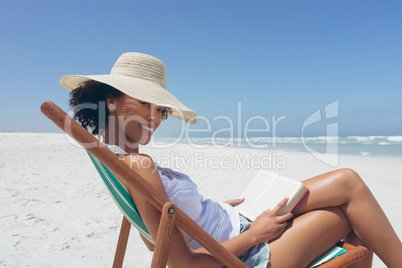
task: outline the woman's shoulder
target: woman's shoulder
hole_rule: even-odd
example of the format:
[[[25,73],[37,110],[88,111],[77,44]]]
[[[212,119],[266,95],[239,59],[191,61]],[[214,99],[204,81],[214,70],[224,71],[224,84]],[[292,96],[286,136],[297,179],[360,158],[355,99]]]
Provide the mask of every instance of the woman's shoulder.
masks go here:
[[[188,178],[188,175],[171,169],[171,168],[159,166],[153,159],[152,157],[147,154],[142,153],[130,154],[126,152],[120,147],[116,145],[111,145],[105,143],[106,147],[110,149],[113,153],[122,156],[123,161],[127,164],[133,169],[137,171],[142,170],[156,172],[154,171],[158,171],[159,175],[161,176],[162,180],[166,179],[166,178],[170,180],[175,179],[179,179]]]
[[[157,171],[158,165],[153,161],[152,157],[146,154],[139,153],[137,154],[128,154],[123,157],[123,161],[130,166],[130,168],[138,171],[139,170],[143,170],[155,172],[156,169]]]
[[[123,161],[127,163],[130,167],[135,169],[140,168],[148,168],[152,166],[156,166],[156,165],[153,161],[153,160],[149,155],[141,153],[128,153],[118,146],[105,143],[104,143],[106,147],[110,150],[115,154],[120,156]]]

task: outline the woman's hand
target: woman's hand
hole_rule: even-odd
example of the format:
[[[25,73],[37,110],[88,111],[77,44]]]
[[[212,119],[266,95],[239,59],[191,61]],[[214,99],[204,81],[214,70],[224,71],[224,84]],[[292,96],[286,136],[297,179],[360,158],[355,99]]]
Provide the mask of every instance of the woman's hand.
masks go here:
[[[288,198],[284,198],[272,211],[269,209],[264,212],[259,216],[255,220],[250,227],[249,234],[255,239],[257,244],[264,242],[269,241],[277,237],[283,233],[288,223],[286,222],[293,217],[293,214],[289,213],[282,216],[278,216],[279,211],[287,204]]]
[[[231,199],[224,202],[225,203],[231,205],[233,207],[234,207],[242,203],[242,201],[243,203],[245,199],[243,198],[240,198],[236,199]]]

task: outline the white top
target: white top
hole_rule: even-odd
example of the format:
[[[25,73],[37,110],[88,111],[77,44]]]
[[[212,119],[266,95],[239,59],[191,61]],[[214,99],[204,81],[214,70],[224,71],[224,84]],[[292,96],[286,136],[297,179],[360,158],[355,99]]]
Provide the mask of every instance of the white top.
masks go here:
[[[219,242],[223,242],[240,234],[240,222],[239,215],[236,209],[225,203],[212,201],[211,199],[204,199],[203,196],[198,193],[197,186],[189,177],[188,175],[174,171],[168,168],[163,168],[156,164],[160,176],[169,198],[172,202],[176,203],[178,207],[198,224],[213,237]],[[187,239],[191,248],[196,249],[201,247],[201,245],[187,234]],[[113,145],[105,145],[116,154],[127,154],[120,147]]]

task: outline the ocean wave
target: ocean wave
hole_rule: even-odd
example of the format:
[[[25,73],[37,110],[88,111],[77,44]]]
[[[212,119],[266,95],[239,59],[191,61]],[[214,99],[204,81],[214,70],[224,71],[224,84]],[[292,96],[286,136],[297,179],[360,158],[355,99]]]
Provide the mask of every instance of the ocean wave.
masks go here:
[[[338,146],[340,153],[345,153],[359,155],[391,155],[402,156],[402,136],[376,136],[348,136],[340,137],[332,136],[328,137],[324,136],[308,137],[259,137],[241,138],[217,137],[213,138],[209,137],[190,137],[188,140],[185,136],[180,139],[176,138],[157,138],[156,141],[167,142],[178,141],[182,143],[223,148],[228,147],[233,147],[256,148],[274,150],[288,150],[305,151],[306,147],[314,148],[316,150],[322,150],[324,153],[326,146]]]
[[[389,142],[380,142],[377,144],[382,145],[391,145],[391,143]]]
[[[342,138],[345,143],[351,143],[370,144],[386,145],[389,144],[402,144],[402,136],[348,136],[344,138]]]
[[[402,136],[390,136],[386,138],[388,139],[386,140],[393,142],[401,142],[402,144]]]
[[[314,137],[259,137],[241,138],[235,137],[231,138],[227,137],[189,137],[191,138],[184,137],[179,140],[186,142],[205,144],[218,143],[218,144],[227,143],[273,143],[287,143],[291,144],[314,143],[320,144],[327,143],[352,144],[373,145],[402,145],[402,136],[348,136],[344,137],[330,136],[318,136]],[[165,141],[170,141],[177,140],[177,138],[159,138],[156,140]]]

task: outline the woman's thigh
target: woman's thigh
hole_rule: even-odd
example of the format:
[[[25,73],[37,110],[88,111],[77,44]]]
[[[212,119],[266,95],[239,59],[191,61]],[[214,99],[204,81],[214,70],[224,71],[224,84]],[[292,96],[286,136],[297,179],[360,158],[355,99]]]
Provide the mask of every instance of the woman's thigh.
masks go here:
[[[329,207],[341,207],[350,202],[351,198],[355,198],[359,191],[367,188],[366,186],[358,174],[352,170],[348,169],[340,169],[316,176],[302,182],[310,190],[295,208],[293,212],[296,216],[312,210]]]
[[[341,208],[335,207],[311,211],[295,218],[289,225],[286,230],[281,236],[270,242],[271,261],[268,267],[273,268],[277,267],[281,268],[292,267],[305,267],[344,237],[352,230]]]

